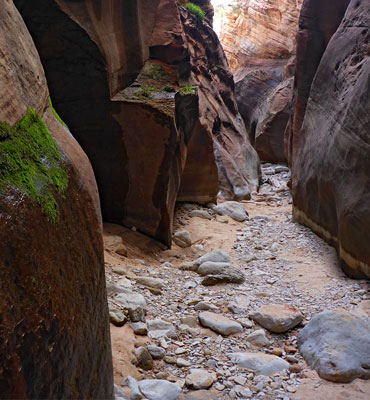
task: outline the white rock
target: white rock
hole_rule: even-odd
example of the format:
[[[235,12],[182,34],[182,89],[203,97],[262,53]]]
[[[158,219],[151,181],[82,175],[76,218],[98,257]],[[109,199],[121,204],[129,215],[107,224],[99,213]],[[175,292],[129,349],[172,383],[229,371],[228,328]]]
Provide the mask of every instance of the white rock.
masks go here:
[[[226,215],[239,222],[242,222],[248,219],[248,215],[244,208],[240,203],[233,201],[228,201],[214,207],[213,210],[217,212],[218,214],[222,215]]]
[[[208,371],[200,369],[193,369],[189,371],[191,372],[190,373],[186,378],[186,386],[187,386],[192,389],[196,390],[207,389],[212,386],[214,380],[213,377]]]
[[[246,340],[253,345],[257,347],[261,347],[268,346],[270,345],[270,341],[267,337],[265,331],[262,329],[260,329],[253,332],[247,336]]]
[[[269,376],[281,371],[289,368],[289,363],[279,357],[262,353],[234,353],[230,354],[231,360],[235,362],[240,366],[244,367],[260,375],[264,375]]]
[[[147,286],[152,288],[161,289],[163,288],[164,283],[162,279],[149,277],[141,276],[136,276],[134,279],[137,283],[143,285],[143,286]]]
[[[146,399],[151,400],[177,400],[179,397],[182,391],[179,385],[169,382],[166,380],[161,380],[149,379],[147,380],[143,380],[138,383],[139,388],[140,392],[144,395]]]
[[[191,240],[190,234],[187,230],[183,230],[174,233],[173,238],[174,243],[180,247],[185,248],[190,247],[192,243]]]
[[[138,306],[141,306],[145,311],[147,306],[145,299],[141,294],[122,288],[122,289],[121,293],[115,296],[114,300],[118,303],[125,309],[129,310],[130,309],[134,309]]]
[[[237,322],[218,314],[206,311],[199,314],[199,320],[202,325],[211,329],[218,333],[223,334],[221,335],[227,336],[232,334],[239,333],[243,331],[243,327]]]

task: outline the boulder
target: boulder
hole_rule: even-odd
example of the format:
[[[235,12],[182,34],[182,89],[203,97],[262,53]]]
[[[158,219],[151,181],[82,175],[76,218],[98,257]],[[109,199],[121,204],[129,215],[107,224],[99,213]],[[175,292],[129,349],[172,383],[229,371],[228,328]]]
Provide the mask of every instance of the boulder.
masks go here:
[[[370,239],[370,161],[368,147],[370,138],[369,117],[370,97],[368,88],[370,65],[370,60],[366,55],[369,50],[369,31],[362,27],[370,25],[369,3],[352,1],[349,6],[342,22],[328,44],[312,84],[303,124],[294,146],[294,154],[292,160],[292,180],[293,212],[295,220],[306,225],[337,248],[343,269],[349,276],[357,278],[370,278],[370,248],[368,244]]]
[[[335,382],[350,382],[356,378],[365,379],[370,379],[370,319],[365,317],[356,315],[345,311],[324,311],[314,316],[311,320],[299,334],[298,341],[299,350],[308,364],[317,371],[321,378]]]
[[[95,179],[89,160],[51,106],[43,68],[33,42],[21,17],[11,1],[4,1],[0,8],[0,85],[2,92],[0,99],[0,282],[0,307],[1,321],[0,344],[0,397],[29,399],[44,398],[113,398],[113,381],[108,312],[105,282],[101,214]],[[12,162],[22,158],[22,165]]]

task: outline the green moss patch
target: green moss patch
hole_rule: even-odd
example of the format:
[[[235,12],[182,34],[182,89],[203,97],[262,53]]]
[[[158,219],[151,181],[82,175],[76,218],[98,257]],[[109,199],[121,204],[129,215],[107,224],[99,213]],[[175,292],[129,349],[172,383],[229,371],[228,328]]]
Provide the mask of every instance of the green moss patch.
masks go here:
[[[55,223],[59,222],[59,210],[54,193],[64,194],[68,186],[69,176],[60,150],[50,134],[46,126],[34,109],[28,108],[26,116],[12,127],[6,122],[0,124],[0,193],[5,193],[9,186],[17,188],[28,195],[40,205],[50,222]]]
[[[52,102],[50,96],[49,97],[49,105],[52,112],[54,116],[62,125],[68,129],[69,129],[67,125],[61,118],[57,112],[54,108],[52,104]]]
[[[191,2],[187,2],[185,6],[189,11],[203,22],[205,18],[205,14],[204,10],[200,9],[202,8],[198,6]]]

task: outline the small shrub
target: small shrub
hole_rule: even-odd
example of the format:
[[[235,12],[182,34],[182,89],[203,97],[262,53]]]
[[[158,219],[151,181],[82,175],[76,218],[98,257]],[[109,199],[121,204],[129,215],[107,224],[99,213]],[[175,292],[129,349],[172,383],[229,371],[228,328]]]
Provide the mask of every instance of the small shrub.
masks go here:
[[[153,79],[158,80],[162,79],[168,76],[169,75],[167,71],[164,69],[162,65],[157,64],[153,64],[150,69],[150,75]]]
[[[49,105],[52,112],[54,116],[65,128],[69,129],[65,122],[63,121],[57,112],[54,108],[52,104],[51,98],[49,95]]]
[[[195,86],[190,84],[187,84],[180,88],[178,92],[180,96],[190,95],[194,95],[195,93]]]
[[[191,2],[187,2],[185,6],[191,13],[197,17],[203,22],[204,22],[205,16],[205,12],[198,6]]]
[[[152,98],[154,92],[158,90],[157,89],[156,87],[145,84],[141,86],[140,90],[136,93],[136,97],[141,98]]]

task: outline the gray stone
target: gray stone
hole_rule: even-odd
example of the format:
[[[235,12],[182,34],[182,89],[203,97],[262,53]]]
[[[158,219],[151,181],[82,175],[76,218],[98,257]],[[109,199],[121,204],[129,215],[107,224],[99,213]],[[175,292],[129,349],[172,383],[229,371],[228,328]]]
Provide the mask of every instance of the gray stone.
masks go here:
[[[227,336],[233,334],[242,332],[243,330],[242,326],[238,323],[227,318],[219,314],[214,313],[206,311],[199,314],[199,319],[200,323],[205,327],[207,327],[220,334]]]
[[[231,258],[225,251],[216,249],[216,250],[211,251],[200,257],[194,262],[199,266],[204,263],[209,261],[214,262],[220,262],[231,263]]]
[[[153,367],[153,359],[150,353],[146,347],[142,346],[135,349],[134,353],[137,360],[137,366],[145,370],[151,370]]]
[[[218,311],[218,307],[210,303],[209,303],[202,301],[198,303],[197,303],[194,308],[198,311],[205,311],[209,310],[214,311]]]
[[[165,330],[174,329],[174,327],[172,323],[159,319],[156,319],[152,320],[148,320],[147,323],[149,331],[161,330]]]
[[[244,282],[245,282],[245,275],[240,271],[234,268],[229,268],[226,272],[214,275],[207,275],[202,281],[202,285],[207,286],[212,286],[221,283],[229,283],[240,284]]]
[[[190,235],[188,231],[187,230],[183,230],[174,233],[173,238],[174,243],[180,247],[185,248],[192,246],[190,245],[192,244]]]
[[[165,355],[165,349],[164,349],[161,347],[152,345],[148,345],[147,347],[153,359],[162,359]]]
[[[230,354],[231,360],[235,362],[240,366],[244,367],[254,372],[259,375],[269,376],[281,371],[289,368],[289,363],[279,357],[262,353],[234,353]]]
[[[186,378],[186,379],[185,383],[188,388],[196,390],[207,389],[212,386],[214,380],[213,377],[208,371],[200,369],[192,369],[191,368],[190,373]]]
[[[204,219],[211,220],[212,218],[208,211],[204,210],[194,210],[189,213],[190,218],[191,217],[196,217]]]
[[[131,391],[130,400],[142,400],[144,396],[141,393],[139,389],[137,381],[132,377],[131,376],[127,376],[123,382],[123,386],[126,387],[127,385]]]
[[[123,391],[119,386],[115,384],[114,387],[114,399],[117,400],[129,400],[125,393]]]
[[[127,321],[127,318],[121,311],[117,310],[110,309],[109,312],[110,322],[116,326],[120,327],[124,325]]]
[[[267,337],[265,331],[262,329],[261,329],[254,331],[254,332],[247,336],[246,340],[253,345],[257,347],[261,347],[268,346],[270,345],[270,341]]]
[[[196,328],[198,325],[198,320],[196,316],[189,315],[191,316],[185,316],[180,319],[181,323],[188,326],[192,328]]]
[[[242,222],[248,219],[248,215],[244,208],[240,203],[233,201],[228,201],[214,207],[213,210],[217,212],[218,214],[222,215],[226,215],[239,222]]]
[[[191,362],[188,361],[182,358],[178,358],[176,361],[176,365],[181,368],[183,367],[187,367],[191,366]]]
[[[152,339],[156,339],[169,338],[176,339],[178,335],[177,334],[175,329],[173,328],[169,329],[165,329],[167,330],[160,329],[162,330],[157,330],[149,331],[148,336]]]
[[[220,274],[226,272],[229,268],[233,268],[231,263],[217,262],[208,261],[201,264],[198,269],[197,272],[199,275],[204,276],[212,274]]]
[[[115,297],[114,300],[118,303],[125,309],[127,310],[134,309],[138,306],[141,306],[145,312],[147,305],[145,299],[141,294],[122,288],[122,292]]]
[[[143,286],[147,286],[152,288],[161,289],[163,288],[163,280],[158,278],[147,277],[143,276],[138,276],[134,278],[137,283],[143,285]]]
[[[300,333],[298,337],[298,342],[299,350],[308,364],[317,371],[321,378],[331,381],[338,382],[350,382],[356,378],[365,379],[370,379],[370,319],[362,316],[342,311],[325,311],[315,315]]]
[[[147,326],[145,323],[141,322],[133,322],[129,324],[131,325],[130,326],[133,330],[135,334],[140,335],[147,335],[148,331]]]
[[[149,379],[147,380],[143,380],[138,383],[139,389],[146,399],[151,400],[178,400],[182,390],[178,385],[167,381],[168,380],[159,380]]]
[[[146,322],[146,320],[143,308],[140,306],[133,306],[128,310],[128,314],[131,322]]]
[[[297,326],[301,322],[303,317],[299,310],[293,307],[286,305],[273,304],[269,305],[262,305],[258,311],[250,314],[250,318],[251,318],[263,327],[273,332],[278,333],[282,333],[287,331]]]

